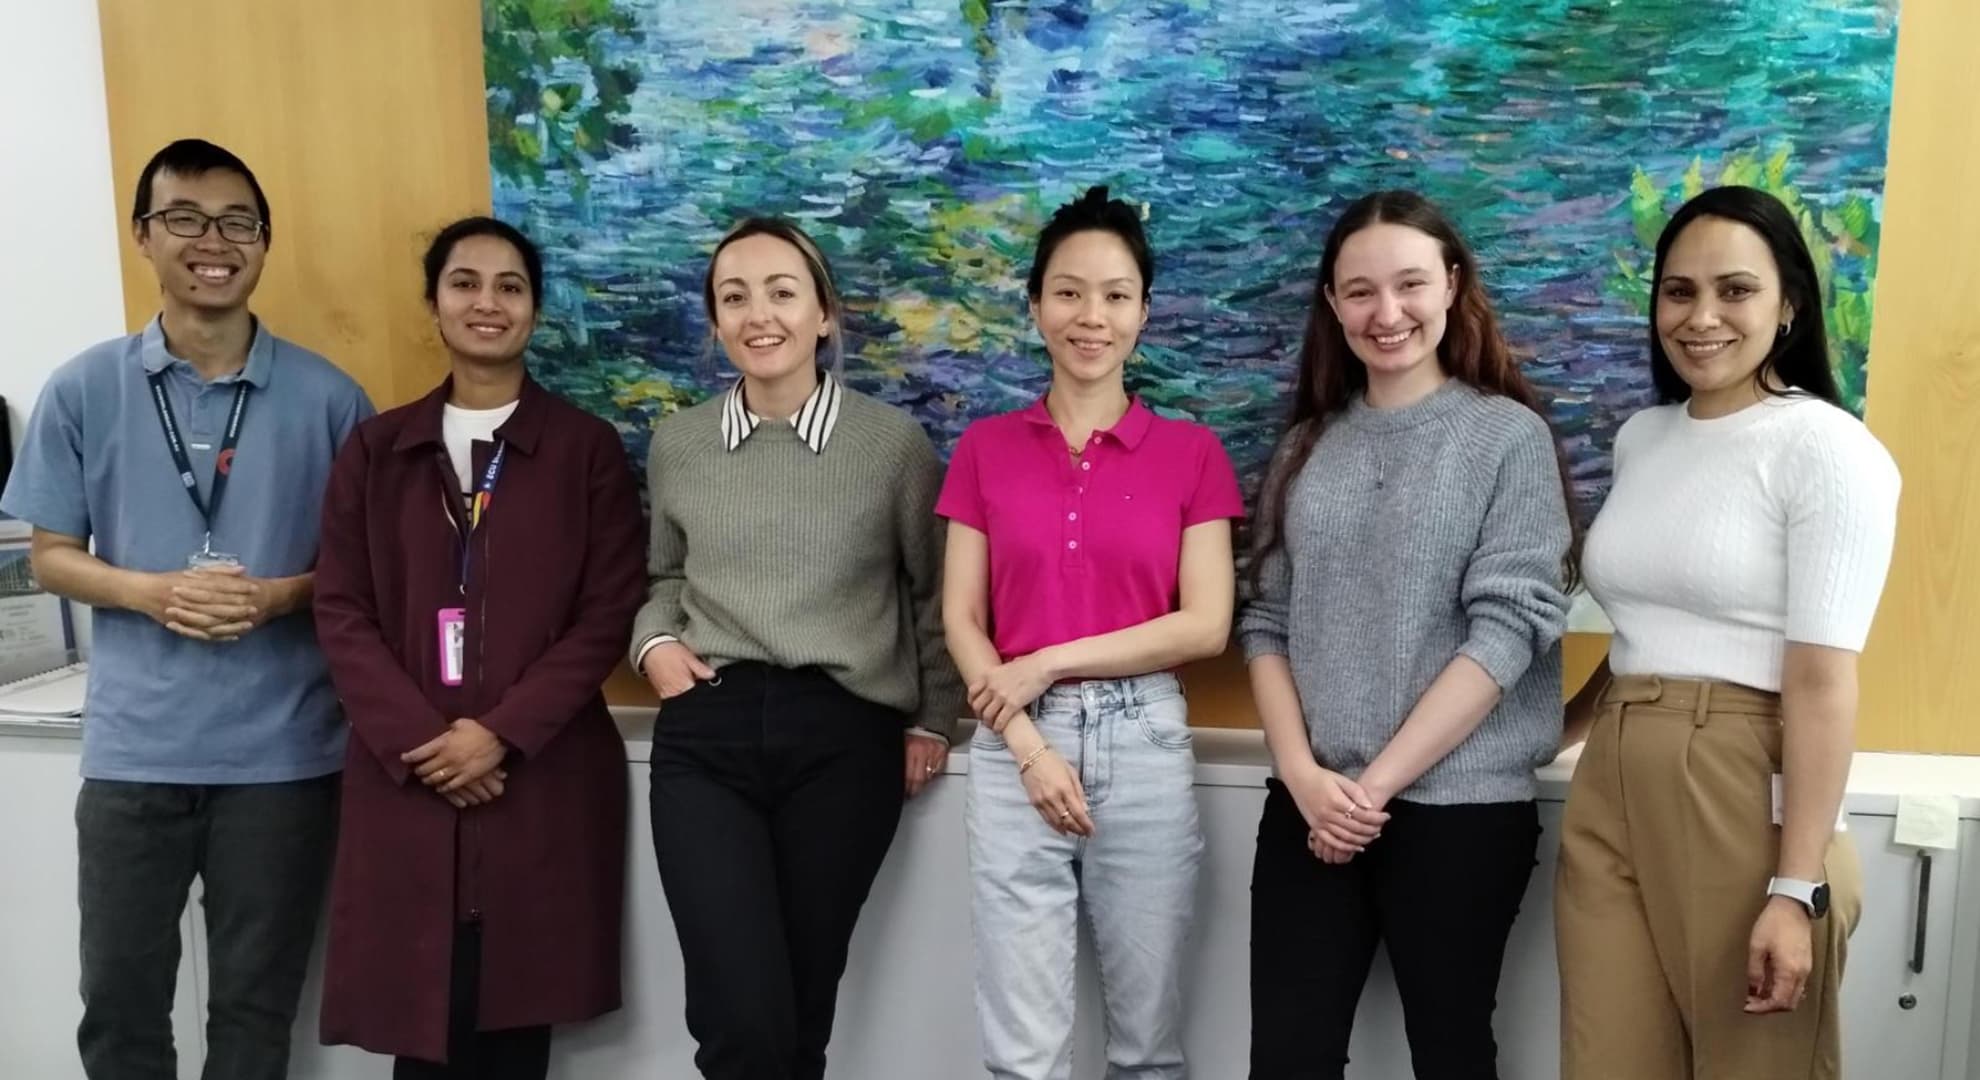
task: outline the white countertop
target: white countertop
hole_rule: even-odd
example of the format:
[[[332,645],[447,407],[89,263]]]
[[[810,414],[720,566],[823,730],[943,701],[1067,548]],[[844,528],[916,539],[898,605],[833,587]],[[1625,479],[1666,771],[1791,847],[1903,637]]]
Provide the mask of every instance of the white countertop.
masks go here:
[[[1895,815],[1900,795],[1955,795],[1961,799],[1961,818],[1980,819],[1980,756],[1861,752],[1855,754],[1844,806],[1849,813]],[[1257,729],[1193,728],[1198,786],[1263,787],[1272,765],[1262,732]],[[650,755],[650,736],[655,714],[651,709],[613,709],[627,743],[629,761],[646,761]],[[1581,748],[1577,745],[1538,771],[1539,799],[1563,801]],[[968,734],[974,721],[964,721],[960,743],[951,751],[945,773],[966,774],[969,768]]]
[[[1980,820],[1980,756],[1861,752],[1855,755],[1845,799],[1845,809],[1851,813],[1894,815],[1900,795],[1954,795],[1961,799],[1961,818]],[[1194,728],[1198,785],[1222,787],[1261,787],[1270,772],[1270,759],[1261,732],[1251,729]],[[652,709],[616,707],[612,710],[626,741],[630,762],[646,762],[650,756],[650,735],[656,713]],[[81,721],[70,719],[49,720],[0,714],[0,738],[17,736],[77,739],[80,735]],[[1556,801],[1564,800],[1579,750],[1578,746],[1538,771],[1540,799]],[[969,767],[969,747],[966,737],[950,754],[945,772],[965,775]]]

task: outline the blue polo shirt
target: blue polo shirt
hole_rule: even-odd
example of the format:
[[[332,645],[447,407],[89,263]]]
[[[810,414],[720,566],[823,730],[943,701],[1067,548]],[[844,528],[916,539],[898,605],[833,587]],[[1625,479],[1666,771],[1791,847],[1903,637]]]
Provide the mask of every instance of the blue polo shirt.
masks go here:
[[[97,344],[55,371],[37,401],[0,508],[45,530],[93,539],[95,554],[113,566],[140,571],[179,571],[205,541],[205,522],[181,483],[151,397],[148,374],[160,372],[203,499],[207,500],[221,441],[239,382],[250,385],[226,492],[213,528],[212,550],[238,555],[250,575],[273,578],[310,572],[315,565],[322,499],[335,452],[373,408],[358,384],[323,358],[257,327],[244,370],[209,382],[169,352],[156,318],[141,333]],[[308,610],[272,620],[233,643],[203,643],[177,635],[140,613],[95,608],[81,769],[84,778],[198,784],[269,783],[323,776],[341,768],[345,736],[341,713]]]

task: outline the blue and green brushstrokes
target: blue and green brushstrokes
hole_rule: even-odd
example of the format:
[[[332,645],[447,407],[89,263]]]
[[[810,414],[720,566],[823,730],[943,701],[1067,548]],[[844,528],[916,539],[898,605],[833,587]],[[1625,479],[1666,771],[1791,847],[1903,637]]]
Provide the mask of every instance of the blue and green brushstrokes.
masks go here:
[[[1897,17],[1897,0],[855,0],[485,0],[484,26],[495,207],[544,245],[550,279],[532,363],[543,382],[617,424],[637,460],[659,415],[720,390],[728,368],[709,346],[699,287],[711,245],[737,217],[765,212],[798,218],[831,257],[846,297],[852,385],[913,412],[945,452],[971,419],[1024,405],[1044,388],[1049,369],[1025,314],[1023,283],[1033,236],[1051,209],[1094,182],[1145,204],[1158,261],[1152,314],[1130,382],[1157,408],[1213,425],[1248,479],[1255,479],[1280,428],[1321,239],[1342,205],[1377,187],[1414,187],[1444,204],[1475,246],[1510,338],[1548,402],[1590,512],[1606,490],[1614,430],[1652,397],[1646,363],[1649,244],[1684,195],[1712,182],[1750,183],[1780,193],[1801,216],[1830,284],[1825,300],[1838,371],[1853,407],[1861,408],[1881,210]]]

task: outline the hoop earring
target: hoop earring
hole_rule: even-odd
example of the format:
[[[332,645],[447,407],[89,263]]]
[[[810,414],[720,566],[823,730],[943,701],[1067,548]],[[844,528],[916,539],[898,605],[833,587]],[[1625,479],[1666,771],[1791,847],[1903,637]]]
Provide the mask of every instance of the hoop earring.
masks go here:
[[[1776,336],[1784,338],[1791,332],[1793,324],[1792,318],[1780,326]]]

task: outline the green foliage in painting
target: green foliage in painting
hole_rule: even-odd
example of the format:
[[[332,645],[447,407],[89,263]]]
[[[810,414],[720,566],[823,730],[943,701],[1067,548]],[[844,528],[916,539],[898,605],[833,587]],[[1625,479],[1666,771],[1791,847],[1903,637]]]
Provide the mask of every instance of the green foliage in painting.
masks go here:
[[[1794,216],[1809,248],[1822,284],[1822,298],[1832,364],[1845,405],[1860,416],[1863,409],[1879,231],[1875,207],[1864,197],[1852,194],[1832,208],[1810,203],[1792,181],[1791,149],[1784,144],[1765,157],[1755,148],[1732,153],[1720,163],[1714,184],[1754,187],[1775,195]],[[1683,175],[1665,184],[1636,168],[1629,193],[1629,209],[1638,248],[1614,252],[1616,266],[1607,283],[1610,291],[1647,316],[1652,303],[1654,249],[1658,237],[1680,204],[1706,189],[1706,167],[1702,158],[1694,158]]]
[[[640,38],[633,16],[607,0],[485,0],[484,41],[491,168],[502,178],[529,186],[542,184],[549,170],[560,170],[579,194],[587,188],[586,164],[605,159],[613,149],[633,145],[636,135],[626,122],[630,97],[639,82],[637,62],[607,58],[627,56],[622,44]]]

